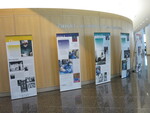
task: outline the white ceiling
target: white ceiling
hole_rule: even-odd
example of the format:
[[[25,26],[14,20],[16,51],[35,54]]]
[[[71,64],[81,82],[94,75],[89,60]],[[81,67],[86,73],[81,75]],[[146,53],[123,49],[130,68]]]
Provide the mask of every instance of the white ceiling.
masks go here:
[[[130,18],[133,22],[134,26],[134,30],[137,30],[146,25],[150,22],[149,20],[150,16],[150,0],[73,0],[75,1],[69,0],[3,0],[2,4],[1,2],[0,4],[0,8],[59,8],[76,9],[91,10],[96,11],[100,11],[112,13],[117,14]]]

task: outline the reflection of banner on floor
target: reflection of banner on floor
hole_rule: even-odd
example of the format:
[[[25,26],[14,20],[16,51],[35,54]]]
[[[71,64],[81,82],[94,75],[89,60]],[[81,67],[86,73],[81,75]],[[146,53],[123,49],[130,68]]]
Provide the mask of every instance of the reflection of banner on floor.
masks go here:
[[[80,66],[79,49],[79,34],[77,33],[63,33],[61,34],[57,34],[57,42],[58,54],[59,70],[60,86],[60,91],[72,90],[73,89],[81,88],[81,83]]]
[[[122,57],[121,55],[122,66],[121,67],[122,71],[121,78],[124,78],[130,75],[130,46],[129,33],[121,33],[121,41],[122,55],[121,53]]]
[[[9,76],[10,86],[11,94],[11,98],[14,99],[28,97],[32,96],[37,95],[36,86],[35,74],[34,65],[33,49],[32,46],[32,36],[7,36],[6,39],[7,56],[8,62]]]
[[[95,77],[96,75],[95,79],[96,77],[96,84],[100,84],[103,83],[108,82],[110,81],[111,69],[110,69],[111,67],[110,54],[111,56],[110,51],[110,33],[94,33],[94,37],[95,49],[95,68],[96,72]]]

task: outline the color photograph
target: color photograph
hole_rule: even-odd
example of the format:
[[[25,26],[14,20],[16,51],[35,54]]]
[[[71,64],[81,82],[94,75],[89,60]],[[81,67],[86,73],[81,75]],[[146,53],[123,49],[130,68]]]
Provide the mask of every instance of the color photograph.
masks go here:
[[[69,53],[69,59],[78,59],[79,57],[79,50],[77,49],[72,49],[74,50],[70,50]]]
[[[72,36],[72,42],[77,42],[77,36]]]
[[[73,73],[73,64],[71,60],[69,59],[62,59],[64,60],[59,60],[59,73],[62,74],[68,74]]]
[[[80,73],[74,73],[73,75],[74,83],[76,83],[80,82]]]
[[[96,74],[98,77],[101,72],[101,66],[96,66]]]
[[[32,48],[32,44],[31,40],[22,40],[20,41],[21,49],[21,57],[33,56]]]

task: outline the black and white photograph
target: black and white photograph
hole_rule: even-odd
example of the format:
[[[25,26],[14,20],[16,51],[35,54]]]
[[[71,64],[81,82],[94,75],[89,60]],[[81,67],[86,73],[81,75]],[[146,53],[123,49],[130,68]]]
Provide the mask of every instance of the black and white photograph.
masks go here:
[[[28,92],[27,80],[26,79],[24,80],[17,80],[18,86],[20,86],[20,89],[22,93],[24,92]]]
[[[102,82],[103,82],[103,78],[104,78],[102,73],[100,74],[99,75],[99,81],[98,79],[99,83]]]
[[[122,70],[127,70],[127,61],[126,60],[122,60]]]
[[[29,70],[28,66],[24,66],[24,71],[28,71]]]
[[[104,71],[104,81],[107,81],[107,76],[108,76],[106,71],[105,73]]]
[[[130,50],[124,50],[124,58],[129,58],[130,56]]]
[[[34,85],[36,85],[35,82],[35,77],[27,77],[23,80],[17,80],[17,83],[19,87],[20,85],[21,92],[28,92],[28,89],[37,87]]]
[[[36,87],[35,84],[35,77],[26,77],[27,83],[28,88],[30,89],[31,88],[35,88]]]
[[[108,47],[104,47],[104,54],[108,54]]]
[[[32,44],[31,40],[21,40],[20,43],[21,51],[21,55],[22,57],[33,56],[32,48]]]
[[[23,61],[12,61],[14,62],[9,62],[9,68],[10,72],[21,71],[23,71],[24,70]]]
[[[11,74],[10,77],[10,79],[15,79],[15,75],[13,74]]]
[[[105,38],[106,40],[110,40],[110,38],[108,34]]]
[[[103,50],[102,53],[101,51],[99,57],[96,56],[95,61],[97,65],[101,65],[106,64],[106,53],[105,55]]]

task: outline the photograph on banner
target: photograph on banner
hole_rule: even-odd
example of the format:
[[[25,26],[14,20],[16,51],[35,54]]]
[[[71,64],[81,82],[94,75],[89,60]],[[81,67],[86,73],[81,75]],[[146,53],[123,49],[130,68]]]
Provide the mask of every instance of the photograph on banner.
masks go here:
[[[121,52],[122,57],[121,55],[122,65],[122,71],[121,78],[125,78],[125,77],[129,76],[130,72],[129,74],[130,68],[130,46],[129,33],[121,33],[121,46],[122,54]]]
[[[109,82],[110,80],[110,64],[111,66],[110,61],[110,33],[94,33],[94,37],[95,51],[95,72],[96,72],[95,74],[96,84],[100,84],[102,83]]]
[[[9,62],[9,71],[12,72],[19,71],[23,71],[24,70],[23,61],[11,61],[13,62]]]
[[[76,83],[80,82],[80,73],[74,73],[73,75],[74,83]]]
[[[106,64],[106,55],[104,51],[97,50],[96,52],[95,50],[96,56],[95,54],[95,59],[96,65],[101,65]]]
[[[61,59],[63,60],[59,60],[59,73],[62,74],[66,74],[73,73],[73,61],[69,59]]]
[[[72,90],[73,89],[81,88],[81,82],[80,65],[80,57],[79,50],[80,52],[79,45],[79,34],[77,33],[63,33],[61,34],[56,34],[57,40],[58,57],[59,66],[59,70],[60,86],[60,91]]]
[[[15,99],[27,97],[33,96],[37,95],[36,86],[36,80],[35,76],[34,61],[32,45],[32,36],[7,36],[6,39],[7,56],[8,62],[9,79],[10,85],[11,95],[11,99]]]
[[[130,50],[124,50],[124,58],[130,58]]]
[[[69,59],[79,59],[79,49],[71,49],[73,50],[69,50]]]
[[[33,56],[32,47],[32,41],[30,40],[20,40],[21,50],[21,55],[22,57]]]
[[[108,69],[107,71],[104,67],[102,72],[101,67],[103,66],[97,65],[96,68],[96,81],[97,83],[104,82],[108,80]],[[105,69],[105,70],[104,71],[104,69]]]

